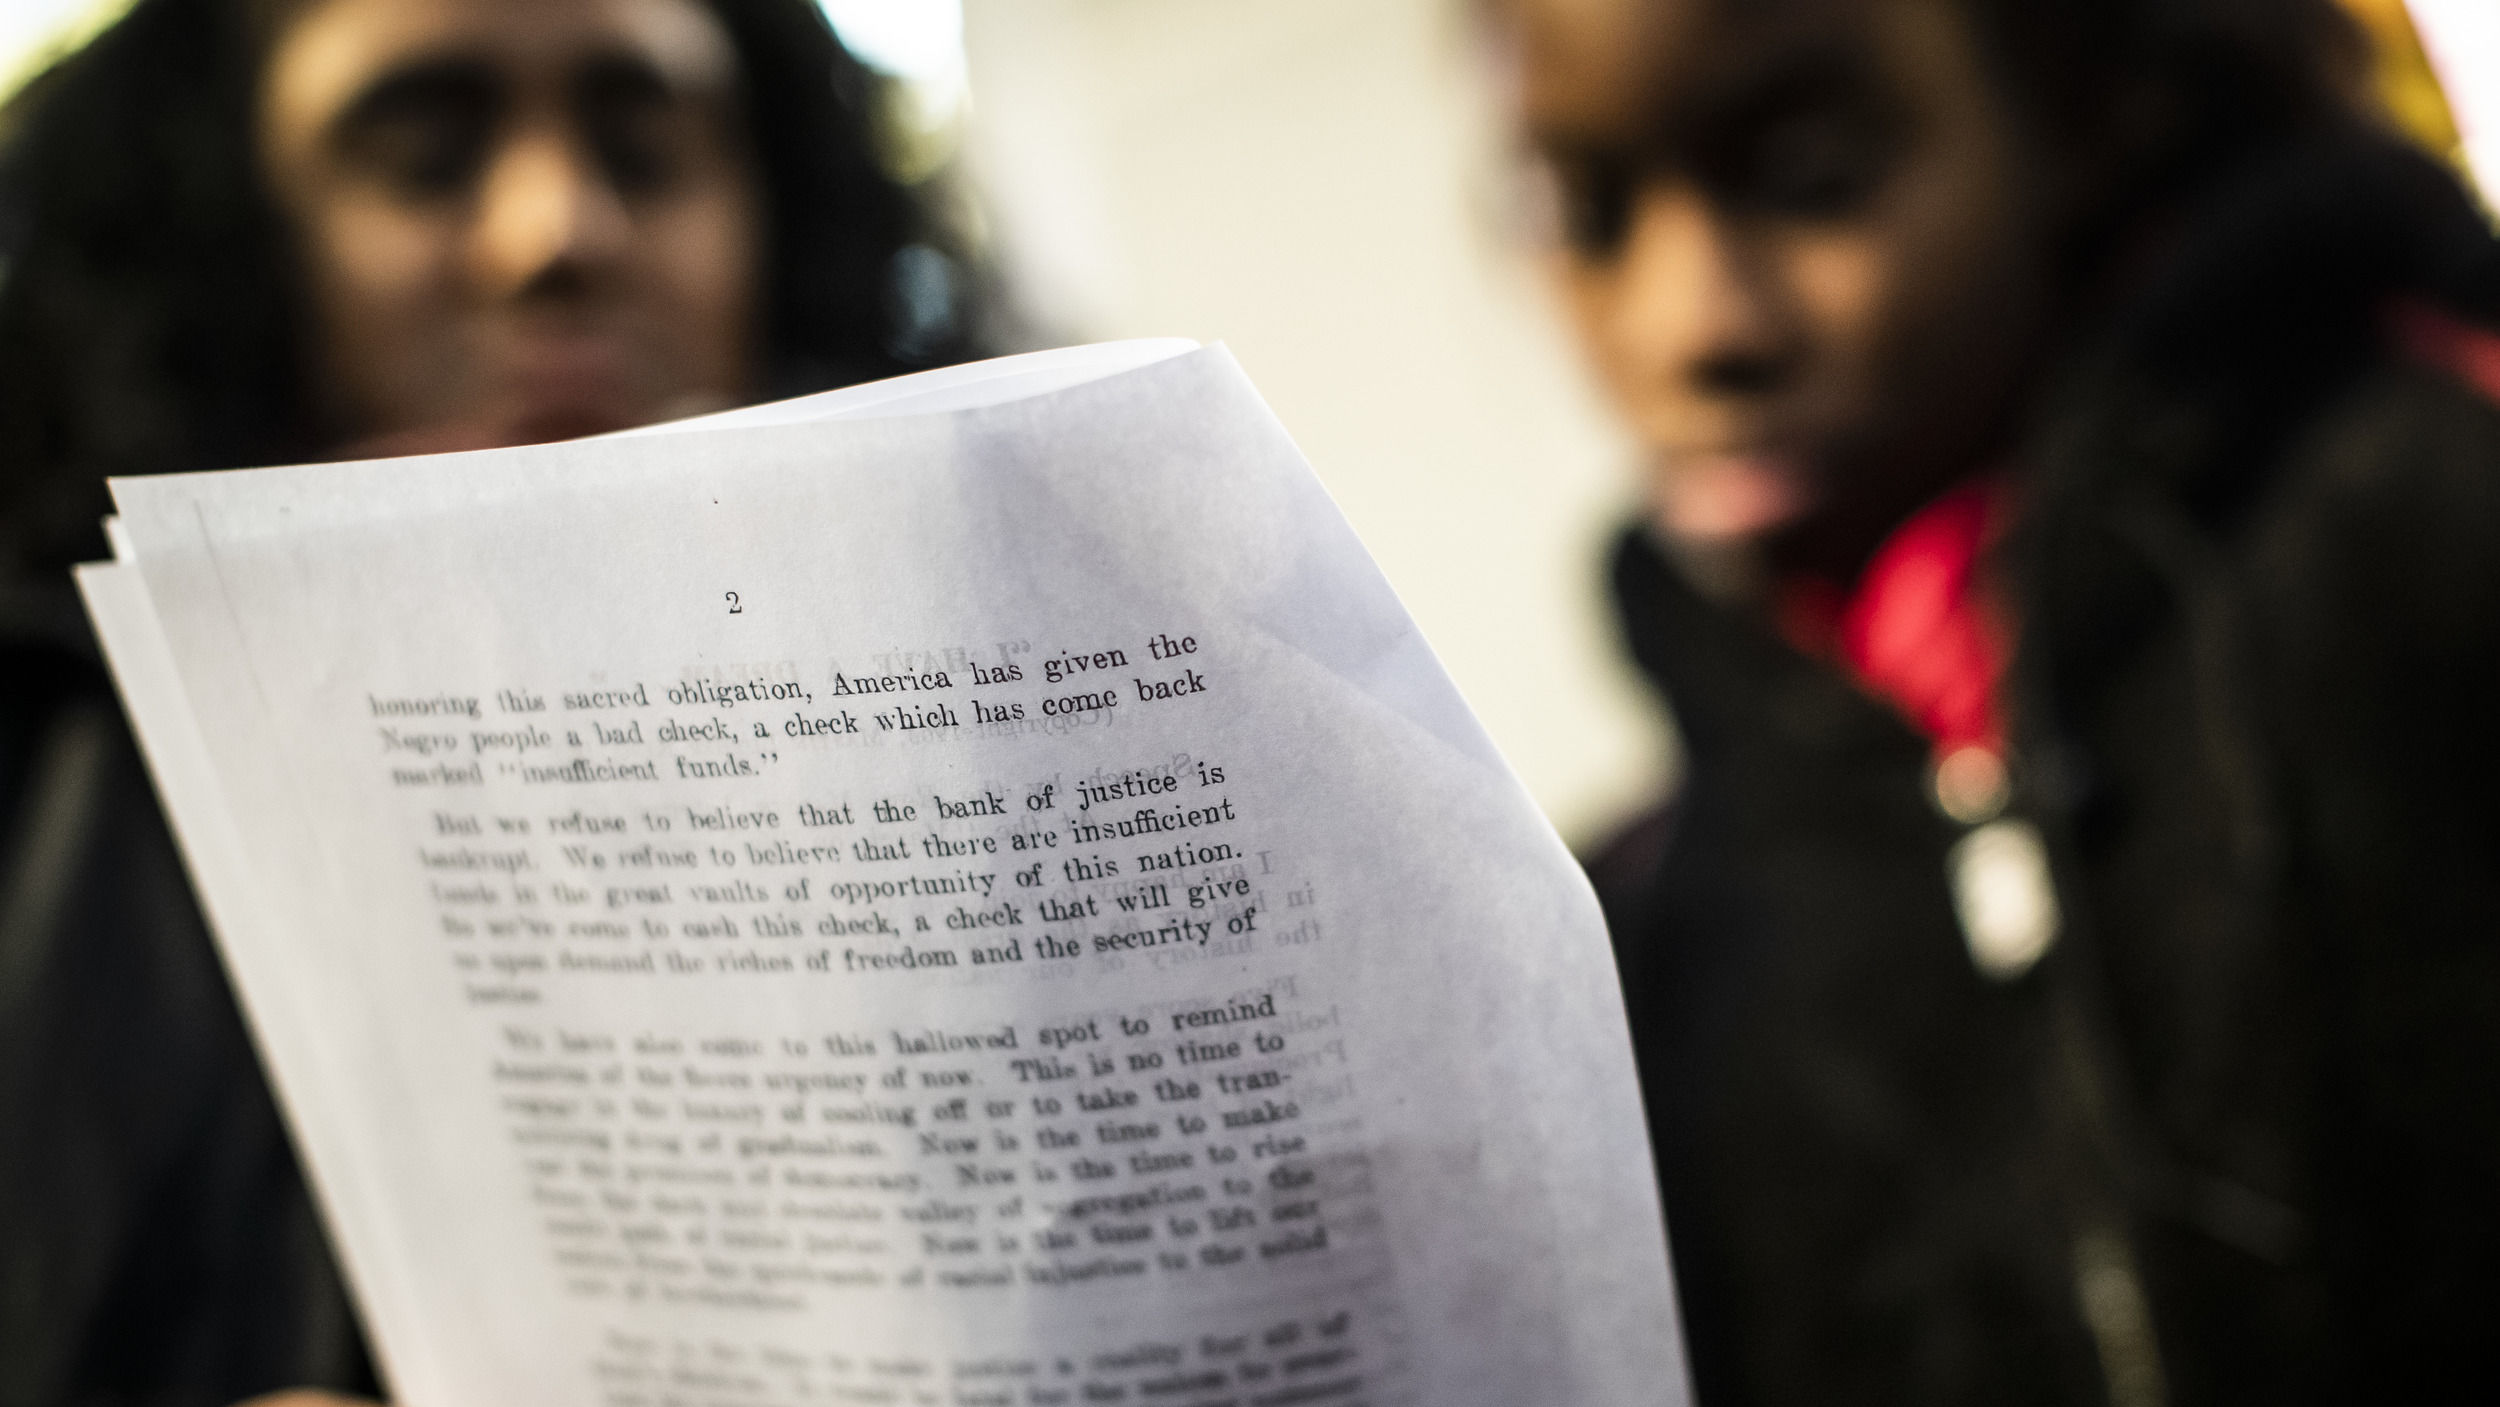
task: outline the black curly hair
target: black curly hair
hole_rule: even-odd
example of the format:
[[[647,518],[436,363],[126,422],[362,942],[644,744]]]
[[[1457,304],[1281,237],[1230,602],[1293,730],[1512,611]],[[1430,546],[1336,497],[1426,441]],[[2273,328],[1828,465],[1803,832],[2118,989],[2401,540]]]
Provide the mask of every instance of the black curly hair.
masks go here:
[[[1955,0],[1973,24],[2001,88],[2045,157],[2093,167],[2090,197],[2099,203],[2079,232],[2086,245],[2270,150],[2369,124],[2367,40],[2336,0]]]
[[[303,460],[323,453],[309,409],[288,235],[265,195],[251,140],[254,91],[271,41],[301,0],[139,0],[120,21],[33,81],[0,112],[0,576],[50,570],[102,552],[103,477]],[[785,396],[957,360],[972,353],[967,263],[919,193],[889,175],[877,157],[881,79],[849,55],[810,0],[705,0],[735,44],[766,212],[764,391]]]

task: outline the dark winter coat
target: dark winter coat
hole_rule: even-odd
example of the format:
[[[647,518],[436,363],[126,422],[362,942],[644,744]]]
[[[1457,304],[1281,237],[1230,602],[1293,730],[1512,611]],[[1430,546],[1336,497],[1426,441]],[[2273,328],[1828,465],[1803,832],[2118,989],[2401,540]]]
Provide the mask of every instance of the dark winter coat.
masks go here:
[[[2063,934],[2036,968],[2001,983],[1972,968],[1946,886],[1946,852],[1964,831],[1929,804],[1928,746],[1894,714],[1742,613],[1704,601],[1640,534],[1622,542],[1613,569],[1630,646],[1670,700],[1690,753],[1680,795],[1591,864],[1615,928],[1703,1403],[2274,1403],[2491,1399],[2500,1297],[2500,495],[2500,408],[2448,368],[2407,353],[2386,330],[2406,298],[2500,327],[2494,248],[2482,221],[2441,171],[2368,141],[2258,161],[2199,205],[2047,403],[2019,480],[2020,524],[1999,564],[2021,624],[2010,694],[2016,810],[2047,835]]]
[[[372,1378],[349,1306],[245,1031],[83,615],[65,577],[0,593],[0,1407],[224,1407],[247,1396],[297,1384],[372,1391]]]

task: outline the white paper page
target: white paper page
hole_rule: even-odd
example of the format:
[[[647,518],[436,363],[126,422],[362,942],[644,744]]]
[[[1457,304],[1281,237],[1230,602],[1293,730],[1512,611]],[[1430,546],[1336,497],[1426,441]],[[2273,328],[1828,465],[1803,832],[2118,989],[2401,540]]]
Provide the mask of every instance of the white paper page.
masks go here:
[[[1181,338],[1145,338],[1051,349],[934,369],[897,378],[616,432],[611,438],[681,433],[844,418],[866,418],[980,408],[1069,387],[1194,351],[1200,344]]]
[[[1594,900],[1283,433],[1220,349],[1005,405],[945,415],[731,428],[407,461],[116,482],[117,498],[255,901],[234,963],[272,1058],[322,1069],[285,1085],[340,1232],[400,1397],[421,1407],[692,1402],[1665,1402],[1683,1398],[1680,1352],[1621,1009]]]
[[[318,1115],[355,1099],[352,1090],[321,1088],[337,1071],[323,1060],[322,1041],[297,1018],[325,1006],[315,970],[272,941],[277,936],[227,808],[140,575],[126,559],[76,567],[75,581],[102,645],[135,735],[179,844],[189,876],[246,1012],[248,1024],[304,1157],[337,1180],[349,1179],[360,1150],[344,1139],[342,1126]],[[392,1304],[394,1291],[366,1261],[379,1229],[339,1224],[346,1206],[373,1211],[374,1198],[324,1199],[334,1245],[361,1303],[378,1307]],[[107,518],[108,537],[118,551],[128,544],[116,518]],[[385,1308],[378,1317],[399,1317]]]

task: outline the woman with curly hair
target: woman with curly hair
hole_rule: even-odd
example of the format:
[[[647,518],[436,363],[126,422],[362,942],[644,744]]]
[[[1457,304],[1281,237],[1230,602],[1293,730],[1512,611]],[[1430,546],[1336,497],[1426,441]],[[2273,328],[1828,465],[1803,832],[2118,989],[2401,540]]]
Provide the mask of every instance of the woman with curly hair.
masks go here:
[[[1542,160],[1562,287],[1589,359],[1645,450],[1649,513],[1617,543],[1612,575],[1629,647],[1673,707],[1689,760],[1677,797],[1594,860],[1630,1005],[1697,1384],[1704,1403],[2291,1403],[2491,1397],[2489,1325],[2500,1306],[2500,1110],[2487,1085],[2500,1060],[2500,748],[2500,246],[2456,176],[2400,139],[2369,109],[2359,39],[2332,0],[1507,0],[1523,134]]]
[[[0,1405],[217,1404],[288,1385],[371,1390],[373,1374],[280,1125],[63,569],[103,553],[104,476],[504,445],[565,437],[902,372],[963,356],[971,342],[962,268],[915,192],[885,174],[877,152],[877,85],[805,0],[140,0],[120,21],[33,82],[0,116]]]

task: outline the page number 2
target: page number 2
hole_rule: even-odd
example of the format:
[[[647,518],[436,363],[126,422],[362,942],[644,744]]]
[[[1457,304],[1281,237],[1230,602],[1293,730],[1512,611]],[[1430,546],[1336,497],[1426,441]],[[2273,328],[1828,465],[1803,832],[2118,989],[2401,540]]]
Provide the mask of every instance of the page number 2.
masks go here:
[[[725,598],[728,604],[728,614],[740,614],[743,610],[738,592],[734,591],[725,592]]]

